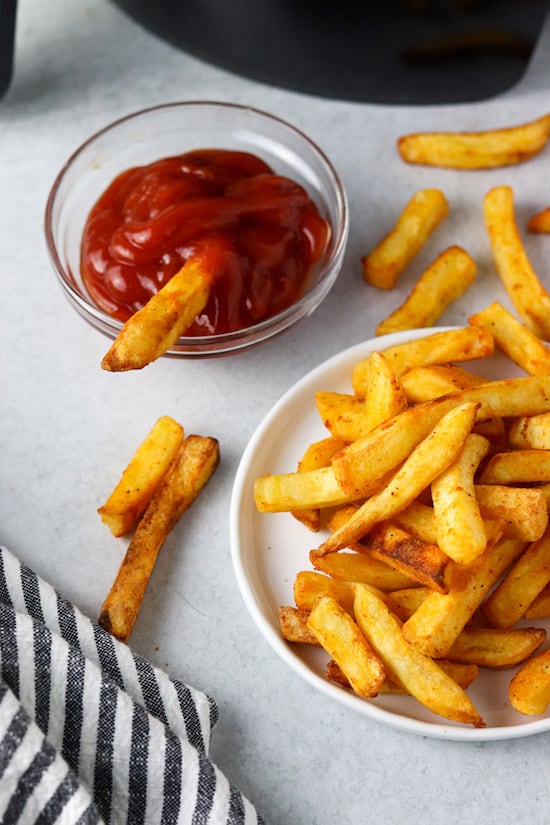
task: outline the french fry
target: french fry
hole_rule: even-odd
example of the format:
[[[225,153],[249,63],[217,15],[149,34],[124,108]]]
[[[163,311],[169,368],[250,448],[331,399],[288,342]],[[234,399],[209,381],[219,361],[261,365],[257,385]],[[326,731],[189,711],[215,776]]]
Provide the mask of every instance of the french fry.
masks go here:
[[[544,494],[541,489],[522,487],[515,487],[504,485],[493,485],[475,484],[475,494],[480,511],[484,519],[491,519],[504,520],[506,524],[505,532],[507,536],[529,542],[536,541],[542,537],[548,525],[548,512]]]
[[[489,442],[482,436],[472,433],[467,438],[463,448],[453,463],[435,478],[431,486],[434,514],[438,544],[445,555],[457,563],[468,564],[484,552],[487,541],[486,531],[476,498],[474,483],[474,476],[481,461],[489,451]]]
[[[550,207],[548,207],[533,215],[529,220],[527,224],[527,231],[534,233],[550,233]]]
[[[541,628],[522,628],[508,629],[465,627],[446,654],[446,658],[452,661],[457,661],[462,663],[497,669],[512,667],[524,661],[532,655],[546,639],[546,631]]]
[[[279,622],[283,638],[287,641],[294,643],[299,643],[308,644],[316,646],[320,644],[317,638],[308,627],[307,622],[310,614],[309,610],[302,609],[288,605],[279,607]]]
[[[101,362],[102,369],[113,372],[141,369],[166,353],[187,330],[195,318],[205,307],[209,297],[212,279],[220,262],[198,255],[188,259],[184,265],[145,305],[127,320],[110,348]]]
[[[385,671],[380,659],[374,652],[355,622],[347,612],[331,597],[322,597],[312,610],[308,620],[308,627],[318,639],[322,646],[336,662],[347,678],[355,693],[363,697],[368,698],[376,696],[385,678]]]
[[[301,610],[311,611],[319,599],[324,596],[330,596],[338,602],[349,613],[353,612],[354,589],[351,583],[345,580],[341,581],[316,571],[304,570],[297,573],[294,583],[294,597],[297,608]]]
[[[332,466],[304,472],[299,472],[276,475],[268,474],[257,478],[254,485],[254,496],[257,509],[261,512],[284,512],[307,508],[338,506],[352,501],[353,497],[344,492],[337,481]]]
[[[191,435],[184,439],[160,486],[155,493],[137,527],[113,584],[102,606],[98,623],[119,640],[127,643],[137,618],[150,577],[159,552],[166,538],[183,513],[190,507],[217,467],[219,460],[219,442],[214,438]]]
[[[479,669],[476,665],[466,664],[444,660],[438,660],[437,664],[441,670],[453,679],[461,688],[466,689],[471,685],[478,675]],[[326,679],[344,687],[349,688],[349,682],[334,660],[329,660],[326,669]],[[397,683],[386,678],[380,687],[379,694],[409,694],[404,686]]]
[[[417,538],[430,544],[437,544],[437,533],[433,509],[432,506],[415,501],[405,509],[396,514],[393,518],[394,522]]]
[[[391,567],[385,562],[375,558],[367,552],[342,552],[320,557],[312,557],[311,561],[316,570],[323,572],[335,580],[349,583],[356,582],[366,584],[383,592],[409,586],[413,583],[409,576]]]
[[[333,437],[329,437],[309,445],[298,464],[297,472],[304,472],[330,466],[331,460],[334,454],[345,446],[345,441]],[[309,508],[299,509],[291,511],[292,515],[312,531],[317,532],[320,528],[321,519],[320,516],[320,508]]]
[[[440,592],[446,592],[444,577],[445,568],[448,559],[437,544],[431,544],[414,537],[392,522],[383,522],[370,532],[365,540],[372,557],[381,561],[401,572],[412,581]]]
[[[389,678],[395,677],[416,699],[433,712],[445,718],[459,722],[472,724],[477,727],[483,727],[484,723],[479,713],[463,689],[430,658],[408,644],[403,636],[399,620],[393,615],[384,602],[369,590],[357,585],[354,610],[357,623],[372,647],[382,661]]]
[[[471,316],[468,320],[472,324],[484,326],[490,331],[498,348],[527,373],[533,375],[550,375],[550,350],[534,333],[518,320],[504,307],[498,302],[494,302],[483,310]]]
[[[409,618],[422,603],[427,596],[432,592],[431,588],[424,586],[416,586],[394,590],[386,595],[386,603],[392,612],[403,622]]]
[[[319,415],[324,425],[332,436],[348,443],[353,441],[369,430],[370,417],[367,403],[362,399],[350,394],[327,391],[317,391],[315,395],[315,401]]]
[[[390,366],[385,356],[381,353],[373,352],[368,360],[368,370],[365,376],[365,385],[359,396],[365,399],[366,415],[363,422],[367,432],[371,430],[376,426],[403,411],[408,407],[407,399],[401,383]]]
[[[525,543],[516,540],[504,538],[497,541],[495,545],[489,545],[487,551],[470,565],[458,565],[451,562],[447,568],[447,578],[448,592],[444,594],[434,592],[430,593],[414,613],[403,625],[403,633],[408,642],[427,655],[437,658],[444,658],[483,600],[485,596],[510,564],[518,557],[525,547]],[[498,536],[497,532],[492,541]]]
[[[398,139],[397,146],[400,155],[407,163],[467,170],[486,169],[500,167],[520,163],[534,156],[544,148],[550,135],[550,115],[545,115],[530,122],[505,128],[472,132],[428,132],[405,135]]]
[[[510,628],[522,618],[527,608],[539,594],[550,582],[550,530],[547,529],[543,537],[539,540],[530,544],[496,588],[485,601],[482,608],[483,614],[490,625],[497,628]]]
[[[462,447],[473,426],[477,407],[476,403],[467,403],[453,409],[443,416],[426,438],[414,449],[386,486],[366,500],[348,521],[314,551],[315,555],[325,555],[346,546],[366,534],[377,522],[386,520],[413,502],[418,495],[447,467],[451,464]]]
[[[376,334],[381,335],[409,329],[432,327],[443,314],[450,304],[457,300],[474,282],[477,270],[477,265],[467,252],[458,246],[452,246],[441,253],[421,275],[403,304],[377,325]]]
[[[527,449],[550,450],[550,414],[543,414],[533,416],[516,418],[511,424],[508,430],[508,438],[511,446],[518,449]]]
[[[550,450],[526,449],[497,453],[490,458],[480,474],[478,480],[480,484],[494,484],[501,485],[531,482],[550,482]]]
[[[467,361],[487,357],[493,353],[494,343],[492,335],[483,327],[466,326],[450,330],[444,330],[385,348],[381,351],[395,375],[399,378],[414,367]],[[357,363],[352,371],[352,385],[355,393],[361,396],[361,388],[365,386],[365,374],[369,368],[369,357]]]
[[[524,614],[524,619],[528,620],[540,618],[550,618],[550,585],[547,585],[535,598],[527,608]]]
[[[393,228],[370,253],[362,258],[363,279],[373,286],[387,290],[393,288],[402,272],[423,246],[430,235],[448,214],[449,206],[443,193],[437,189],[425,189],[415,193],[405,207]]]
[[[414,403],[429,401],[448,394],[466,390],[487,383],[485,379],[455,364],[433,364],[435,365],[413,367],[401,376],[400,380],[409,402]]]
[[[550,650],[545,650],[526,662],[515,675],[511,681],[509,688],[509,696],[512,706],[519,712],[525,715],[538,715],[544,713],[550,701]]]
[[[129,532],[139,520],[169,467],[177,452],[183,439],[184,431],[182,426],[169,416],[162,416],[157,420],[144,440],[138,447],[117,484],[103,505],[98,508],[102,521],[107,525],[114,536],[119,537]]]
[[[491,245],[497,271],[504,286],[519,315],[530,330],[541,339],[546,340],[550,339],[550,295],[543,286],[532,266],[526,253],[515,219],[513,190],[508,186],[499,186],[489,191],[484,198],[484,218]]]
[[[390,470],[398,466],[418,443],[425,437],[445,413],[457,406],[466,403],[479,404],[476,414],[476,424],[491,418],[535,415],[550,410],[550,379],[546,377],[531,376],[484,383],[478,387],[414,406],[376,428],[335,455],[332,464],[337,483],[348,496],[356,499],[371,494]],[[503,483],[487,479],[484,483]]]

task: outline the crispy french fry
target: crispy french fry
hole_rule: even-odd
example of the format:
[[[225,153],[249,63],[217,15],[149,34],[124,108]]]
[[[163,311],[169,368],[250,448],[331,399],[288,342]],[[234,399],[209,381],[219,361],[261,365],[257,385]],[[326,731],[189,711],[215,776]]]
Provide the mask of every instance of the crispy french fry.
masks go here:
[[[524,614],[523,618],[527,620],[541,618],[550,618],[550,585],[547,585],[536,597],[527,608]]]
[[[509,696],[512,706],[519,712],[526,715],[536,715],[544,713],[550,701],[550,650],[545,650],[526,662],[515,675],[511,681],[509,688]]]
[[[497,453],[492,456],[481,472],[478,479],[480,484],[494,484],[501,485],[531,482],[550,482],[550,450],[526,449]]]
[[[294,643],[300,643],[318,646],[320,644],[317,638],[308,627],[307,622],[311,611],[287,605],[279,607],[279,622],[283,638],[287,641]]]
[[[526,325],[535,335],[544,340],[550,339],[550,295],[542,285],[527,256],[515,219],[513,190],[508,186],[499,186],[489,191],[484,198],[484,218],[492,249],[497,271],[506,290],[518,313]]]
[[[527,373],[533,375],[550,375],[550,349],[534,333],[518,320],[504,307],[498,302],[494,302],[483,310],[471,316],[469,322],[479,326],[485,326],[493,336],[496,346]]]
[[[471,433],[466,440],[463,448],[455,461],[432,481],[431,489],[438,544],[445,555],[459,563],[468,564],[484,552],[487,541],[486,531],[476,498],[474,483],[474,476],[481,461],[489,451],[489,442],[483,436]]]
[[[112,534],[117,537],[123,536],[135,526],[162,480],[177,452],[183,439],[184,431],[182,426],[169,416],[162,416],[157,420],[144,440],[138,447],[117,484],[105,502],[98,510],[102,520],[109,528]]]
[[[467,326],[449,330],[444,330],[385,348],[381,351],[394,373],[399,378],[414,367],[468,361],[492,355],[494,348],[493,336],[483,327]],[[365,374],[369,368],[369,358],[356,363],[352,373],[352,385],[355,393],[361,396],[361,389],[365,384]]]
[[[219,460],[219,442],[214,438],[191,435],[184,439],[175,458],[148,506],[129,545],[114,582],[101,608],[99,623],[116,638],[124,642],[128,641],[139,612],[149,579],[159,552],[167,536],[183,513],[190,507],[217,467]]]
[[[478,675],[479,669],[476,665],[470,664],[465,664],[444,660],[438,660],[437,664],[441,670],[453,679],[461,688],[466,689],[471,685]],[[344,687],[349,688],[349,682],[337,664],[334,660],[330,660],[327,664],[326,671],[326,679]],[[386,678],[380,687],[379,694],[409,694],[404,686],[397,683]]]
[[[417,538],[431,544],[437,544],[437,535],[433,507],[429,505],[423,504],[419,501],[415,501],[405,509],[396,514],[393,518],[394,522]]]
[[[350,519],[346,522],[315,551],[315,555],[323,555],[335,551],[364,536],[377,522],[388,519],[412,503],[421,492],[426,489],[435,478],[455,460],[473,426],[477,407],[476,403],[467,403],[453,409],[443,416],[424,440],[415,448],[385,487],[366,500]]]
[[[331,460],[334,454],[345,446],[346,442],[332,436],[309,445],[299,462],[297,472],[304,472],[330,466]],[[292,515],[306,526],[313,532],[317,532],[320,528],[321,517],[320,516],[320,508],[309,508],[299,509],[291,511]]]
[[[541,489],[522,487],[515,487],[504,485],[493,485],[475,484],[475,493],[480,512],[484,519],[503,519],[506,524],[505,532],[507,536],[529,542],[536,541],[542,537],[548,525],[548,512],[544,494]]]
[[[317,391],[315,395],[315,402],[322,422],[332,436],[348,443],[354,441],[362,434],[368,431],[370,417],[367,405],[364,400],[351,394],[327,391]]]
[[[545,115],[530,122],[505,128],[472,132],[430,132],[411,134],[400,137],[397,143],[399,154],[407,163],[450,168],[475,170],[500,167],[520,163],[534,156],[544,148],[550,135],[550,115]]]
[[[314,567],[318,570],[338,581],[347,582],[359,582],[374,587],[383,592],[409,586],[413,583],[407,575],[391,567],[386,563],[375,558],[366,552],[342,552],[311,559]]]
[[[381,335],[404,330],[433,326],[450,304],[457,300],[474,282],[478,266],[468,253],[459,246],[452,246],[440,254],[420,276],[404,303],[395,310],[376,327],[376,334]]]
[[[522,449],[550,450],[550,414],[543,414],[533,416],[516,418],[511,424],[508,430],[508,436],[510,445],[515,448]]]
[[[408,400],[412,403],[424,402],[438,398],[448,394],[466,390],[486,383],[486,379],[455,364],[433,364],[435,365],[413,367],[401,376],[401,382]]]
[[[506,668],[516,665],[524,661],[535,652],[546,639],[546,631],[541,628],[525,628],[505,629],[472,627],[463,629],[446,655],[446,659],[497,669]]]
[[[399,380],[390,366],[385,356],[381,353],[373,352],[367,361],[369,365],[365,377],[365,386],[360,395],[365,399],[366,415],[364,425],[369,431],[382,422],[391,418],[404,410],[408,407],[407,398]]]
[[[458,565],[451,562],[447,568],[447,578],[448,592],[444,594],[431,592],[403,626],[403,633],[408,642],[426,654],[438,658],[444,658],[491,588],[506,569],[520,555],[526,544],[516,540],[503,538],[470,565]]]
[[[428,543],[411,535],[394,523],[390,522],[382,522],[373,530],[369,534],[365,541],[370,551],[371,556],[385,563],[401,572],[412,581],[440,592],[446,592],[444,577],[445,568],[448,560],[438,545]]]
[[[425,189],[415,193],[405,207],[393,228],[370,253],[362,258],[363,279],[373,286],[387,290],[393,288],[402,272],[423,246],[430,235],[448,214],[449,206],[443,193],[437,189]]]
[[[283,512],[306,508],[326,507],[342,505],[352,501],[353,497],[345,493],[336,480],[332,466],[315,470],[276,475],[267,474],[256,479],[254,487],[254,496],[257,509],[261,512]]]
[[[352,584],[345,580],[338,580],[322,573],[310,570],[304,570],[297,573],[294,583],[294,597],[296,606],[301,610],[311,611],[321,596],[332,596],[347,612],[352,613],[353,609],[354,592]]]
[[[466,403],[476,403],[480,405],[476,414],[476,423],[498,417],[513,417],[537,414],[550,411],[550,379],[546,377],[531,376],[524,378],[508,379],[484,383],[478,387],[414,406],[376,428],[335,455],[332,464],[337,483],[350,499],[368,495],[379,487],[380,481],[393,468],[397,467],[411,451],[430,431],[445,413],[456,406]],[[483,483],[502,483],[488,480]]]
[[[550,582],[550,530],[547,529],[543,537],[539,540],[530,544],[497,587],[484,602],[482,610],[486,619],[492,627],[503,628],[510,628],[522,618],[527,608],[539,594]]]
[[[173,276],[147,303],[144,307],[129,318],[101,362],[102,369],[113,372],[141,369],[167,352],[185,332],[196,317],[206,305],[210,294],[211,282],[214,275],[214,266],[220,265],[200,256],[189,258],[180,271]]]
[[[527,226],[527,231],[534,233],[550,233],[550,207],[548,207],[533,215],[529,220]]]
[[[394,590],[386,595],[386,603],[393,613],[403,622],[409,618],[422,603],[427,596],[432,592],[431,588],[423,586],[416,586]]]
[[[308,620],[308,627],[318,639],[322,646],[336,662],[347,678],[355,693],[363,697],[368,698],[376,696],[385,678],[385,671],[380,659],[374,652],[355,622],[347,612],[331,597],[322,597],[312,610]]]
[[[383,663],[389,678],[395,677],[416,699],[433,712],[445,718],[482,727],[484,723],[479,713],[462,688],[429,657],[407,643],[403,636],[399,620],[393,615],[384,602],[369,590],[358,585],[356,589],[355,604],[354,608],[357,624]]]

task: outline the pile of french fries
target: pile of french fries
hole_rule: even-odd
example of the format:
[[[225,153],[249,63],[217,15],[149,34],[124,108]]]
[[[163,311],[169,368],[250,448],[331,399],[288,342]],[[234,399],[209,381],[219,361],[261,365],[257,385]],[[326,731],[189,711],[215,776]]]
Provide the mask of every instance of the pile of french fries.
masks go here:
[[[169,416],[163,416],[157,420],[145,439],[138,447],[108,499],[98,510],[103,521],[117,538],[134,531],[117,575],[100,611],[99,624],[121,641],[128,642],[140,609],[157,557],[168,535],[183,513],[190,507],[213,474],[219,463],[219,444],[215,438],[196,435],[185,435],[183,427]]]
[[[409,693],[438,716],[482,728],[484,721],[465,691],[481,668],[520,668],[510,681],[510,704],[522,714],[542,713],[550,699],[549,653],[536,653],[547,637],[544,627],[526,626],[525,620],[550,616],[550,351],[539,338],[498,303],[471,317],[466,327],[435,332],[383,349],[356,364],[350,376],[350,393],[318,391],[314,400],[328,437],[307,446],[295,472],[259,476],[254,485],[256,508],[263,513],[290,513],[312,531],[328,530],[328,536],[309,553],[311,568],[298,571],[294,584],[294,604],[280,606],[281,633],[288,642],[320,645],[327,653],[327,678],[369,699],[383,693]],[[489,381],[468,368],[468,362],[490,358],[496,348],[515,357],[509,372],[522,368],[525,376]]]

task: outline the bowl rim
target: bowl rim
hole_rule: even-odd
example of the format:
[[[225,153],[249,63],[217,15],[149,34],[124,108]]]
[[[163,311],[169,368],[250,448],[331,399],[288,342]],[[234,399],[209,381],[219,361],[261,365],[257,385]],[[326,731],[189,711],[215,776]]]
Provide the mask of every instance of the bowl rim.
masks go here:
[[[53,213],[60,188],[70,168],[85,151],[98,140],[127,122],[159,112],[190,108],[219,108],[259,117],[263,121],[271,122],[291,132],[308,146],[321,162],[331,181],[335,198],[338,221],[336,227],[331,224],[332,242],[329,258],[324,264],[318,280],[293,304],[275,315],[245,329],[211,335],[181,336],[168,355],[198,355],[242,349],[249,346],[258,338],[258,343],[288,328],[295,314],[298,320],[308,314],[308,306],[319,291],[322,299],[332,285],[326,286],[326,281],[333,271],[335,265],[343,256],[349,233],[349,206],[346,192],[341,179],[333,164],[323,149],[301,129],[278,116],[251,105],[216,100],[198,99],[162,103],[136,110],[120,117],[94,132],[72,152],[55,177],[47,198],[44,215],[44,230],[48,253],[55,272],[73,303],[81,310],[96,319],[105,335],[116,334],[123,326],[122,322],[103,311],[76,283],[73,275],[62,262],[54,236],[53,225]]]

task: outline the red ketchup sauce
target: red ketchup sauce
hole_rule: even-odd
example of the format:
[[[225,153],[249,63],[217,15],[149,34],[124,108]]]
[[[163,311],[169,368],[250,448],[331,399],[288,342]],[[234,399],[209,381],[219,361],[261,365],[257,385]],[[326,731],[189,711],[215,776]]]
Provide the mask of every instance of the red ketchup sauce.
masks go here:
[[[252,154],[227,150],[205,149],[159,160],[149,165],[130,169],[117,176],[91,210],[84,229],[81,250],[81,270],[84,283],[95,303],[110,315],[124,322],[141,307],[179,270],[191,255],[207,252],[209,244],[223,250],[222,264],[214,274],[211,294],[206,307],[187,330],[186,335],[209,335],[243,329],[270,317],[293,304],[304,292],[312,269],[325,250],[330,239],[330,228],[306,192],[297,182],[274,173],[268,165]]]

